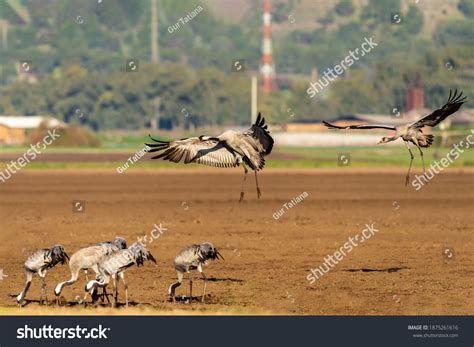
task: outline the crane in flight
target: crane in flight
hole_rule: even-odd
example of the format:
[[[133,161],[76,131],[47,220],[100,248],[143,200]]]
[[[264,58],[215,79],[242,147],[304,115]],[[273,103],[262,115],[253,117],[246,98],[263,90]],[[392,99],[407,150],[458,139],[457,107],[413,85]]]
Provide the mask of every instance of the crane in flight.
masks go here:
[[[408,171],[406,177],[405,185],[408,185],[412,164],[414,157],[410,147],[410,143],[415,145],[418,149],[421,156],[423,167],[423,173],[425,176],[426,172],[422,148],[426,148],[431,146],[434,140],[434,135],[428,134],[423,134],[422,128],[426,126],[433,127],[437,125],[449,116],[459,110],[462,104],[466,102],[466,97],[462,98],[462,92],[458,93],[456,89],[453,94],[451,89],[447,102],[440,108],[425,116],[414,123],[397,126],[389,125],[361,125],[339,126],[323,121],[324,125],[330,129],[381,129],[394,130],[396,133],[391,137],[383,137],[378,143],[386,143],[397,140],[399,137],[403,140],[409,152],[411,159]]]
[[[197,163],[217,167],[227,168],[242,165],[244,170],[244,174],[239,203],[244,199],[244,187],[249,167],[254,171],[257,191],[257,197],[260,198],[261,194],[258,182],[257,172],[263,169],[265,164],[264,157],[271,153],[274,141],[270,134],[265,123],[265,119],[259,113],[255,123],[245,132],[229,130],[216,137],[202,135],[198,137],[184,138],[180,140],[172,141],[162,141],[154,139],[150,136],[154,143],[146,145],[152,148],[147,152],[161,152],[151,159],[157,159],[161,158],[173,162],[178,163],[184,160],[184,164],[193,163]]]

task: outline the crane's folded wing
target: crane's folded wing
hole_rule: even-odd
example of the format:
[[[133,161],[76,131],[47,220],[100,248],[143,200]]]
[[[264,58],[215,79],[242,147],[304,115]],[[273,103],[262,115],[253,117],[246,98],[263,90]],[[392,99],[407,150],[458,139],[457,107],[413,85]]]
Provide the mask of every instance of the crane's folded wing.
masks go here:
[[[273,147],[274,141],[270,134],[271,133],[267,130],[267,126],[265,123],[265,118],[261,116],[261,113],[259,113],[255,122],[248,131],[243,134],[248,135],[246,136],[251,136],[259,141],[265,151],[265,156],[271,153]]]

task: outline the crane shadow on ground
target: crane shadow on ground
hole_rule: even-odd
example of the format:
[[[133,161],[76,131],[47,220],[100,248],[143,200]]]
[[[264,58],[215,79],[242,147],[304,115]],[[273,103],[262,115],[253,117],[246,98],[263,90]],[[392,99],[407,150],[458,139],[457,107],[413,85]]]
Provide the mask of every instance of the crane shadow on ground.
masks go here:
[[[208,282],[233,282],[242,283],[245,281],[241,279],[227,278],[207,278]],[[199,279],[203,280],[202,278]]]
[[[55,300],[48,299],[47,303],[44,301],[40,302],[40,300],[38,299],[28,299],[24,298],[21,307],[23,307],[33,303],[35,303],[41,306],[50,306],[55,305]],[[18,306],[17,302],[16,301],[18,294],[9,294],[10,297],[15,299],[15,303],[14,306]]]
[[[204,302],[202,302],[202,296],[192,296],[192,302],[190,303],[189,299],[189,295],[185,295],[177,296],[175,298],[176,303],[183,304],[191,305],[198,304],[218,304],[220,303],[217,297],[214,296],[210,294],[206,294],[204,297]],[[173,302],[169,298],[168,302]]]
[[[345,269],[341,271],[352,272],[389,272],[387,273],[397,272],[401,270],[409,269],[411,268],[405,267],[389,267],[391,268],[375,269],[368,268],[352,269]]]

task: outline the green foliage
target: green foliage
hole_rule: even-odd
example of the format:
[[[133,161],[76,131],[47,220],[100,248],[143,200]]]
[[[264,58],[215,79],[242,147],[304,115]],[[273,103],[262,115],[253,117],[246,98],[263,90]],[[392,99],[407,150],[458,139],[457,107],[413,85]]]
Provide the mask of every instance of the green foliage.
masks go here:
[[[82,147],[84,148],[99,147],[101,143],[100,143],[99,139],[86,128],[73,125],[55,130],[55,134],[59,136],[51,144],[52,147]],[[41,126],[38,128],[33,130],[28,133],[28,143],[33,144],[42,143],[43,139],[48,133],[48,127]]]
[[[474,18],[474,2],[471,0],[459,0],[458,7],[458,8],[465,16],[470,18]]]
[[[136,1],[121,0],[87,1],[78,6],[76,1],[48,0],[17,0],[13,9],[6,1],[0,1],[0,18],[9,21],[8,50],[0,44],[0,114],[44,114],[96,130],[113,129],[138,129],[146,127],[158,116],[161,127],[191,129],[207,125],[248,124],[250,109],[250,73],[231,73],[232,59],[246,59],[246,70],[255,73],[260,68],[261,40],[261,1],[249,2],[247,12],[239,23],[224,22],[214,14],[206,2],[166,0],[158,0],[160,64],[151,64],[150,0]],[[274,54],[277,72],[294,76],[290,87],[259,98],[259,108],[269,121],[282,123],[296,119],[322,119],[355,112],[388,114],[396,106],[403,106],[407,86],[412,83],[417,73],[423,78],[427,106],[437,106],[443,102],[451,87],[461,89],[472,95],[474,75],[474,29],[472,22],[472,0],[459,2],[459,8],[467,18],[448,18],[437,26],[431,38],[424,31],[423,15],[419,6],[409,6],[406,14],[402,12],[401,0],[371,0],[365,5],[347,0],[340,0],[324,15],[309,16],[313,30],[302,25],[286,34],[282,31],[274,34]],[[378,46],[355,63],[316,97],[311,99],[306,92],[311,68],[316,67],[321,76],[327,68],[332,68],[363,43],[366,37],[373,37]],[[283,27],[292,25],[287,16],[297,10],[302,0],[272,1],[273,20]],[[17,77],[17,63],[22,59],[32,61],[37,84],[28,84]],[[139,59],[139,71],[131,73],[125,71],[126,59]],[[183,26],[180,19],[200,6],[204,9],[192,20]],[[403,20],[400,26],[391,24],[392,13],[401,13]],[[154,106],[159,98],[159,115],[154,114]],[[288,107],[294,112],[294,118],[288,118]],[[179,29],[168,29],[180,22]],[[304,16],[296,13],[298,21]],[[32,23],[23,22],[29,17]],[[319,27],[314,21],[319,18]]]
[[[271,2],[272,6],[271,10],[272,14],[272,20],[277,23],[288,21],[288,17],[290,13],[294,10],[296,6],[300,1],[301,0],[275,0]]]
[[[411,5],[406,15],[404,20],[403,27],[408,33],[414,35],[418,34],[421,30],[423,26],[423,15],[421,11],[417,6]]]

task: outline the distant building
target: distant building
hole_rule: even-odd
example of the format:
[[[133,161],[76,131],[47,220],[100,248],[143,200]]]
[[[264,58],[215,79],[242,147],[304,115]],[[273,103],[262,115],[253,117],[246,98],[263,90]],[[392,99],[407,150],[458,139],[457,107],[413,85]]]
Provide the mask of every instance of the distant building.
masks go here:
[[[21,144],[25,142],[26,136],[26,131],[30,129],[35,129],[43,125],[50,128],[67,126],[64,123],[54,118],[42,116],[0,116],[0,144]]]
[[[424,99],[424,90],[420,83],[422,82],[416,82],[415,85],[407,89],[406,96],[406,112],[409,112],[413,110],[420,110],[425,108]]]

